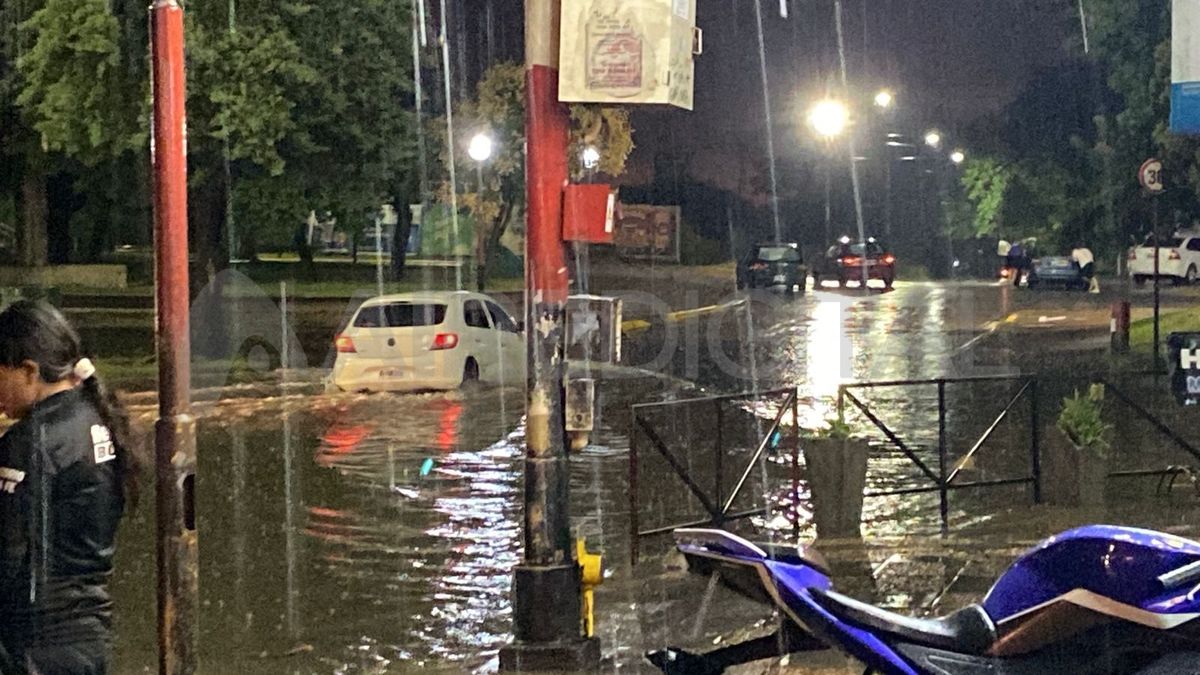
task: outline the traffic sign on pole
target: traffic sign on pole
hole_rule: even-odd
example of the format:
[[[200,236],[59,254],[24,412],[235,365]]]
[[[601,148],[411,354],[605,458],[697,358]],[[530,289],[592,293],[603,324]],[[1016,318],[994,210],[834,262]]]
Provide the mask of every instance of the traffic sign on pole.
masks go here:
[[[1162,161],[1152,158],[1145,161],[1138,170],[1138,178],[1139,182],[1144,189],[1153,194],[1162,193],[1165,189],[1162,175],[1163,167]]]

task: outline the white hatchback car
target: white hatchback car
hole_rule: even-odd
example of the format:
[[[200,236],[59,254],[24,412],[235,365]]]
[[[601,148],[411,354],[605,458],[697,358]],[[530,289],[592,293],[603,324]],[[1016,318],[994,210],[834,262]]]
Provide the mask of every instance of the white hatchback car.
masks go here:
[[[345,329],[335,340],[337,353],[330,382],[342,391],[381,391],[450,390],[473,381],[493,383],[525,383],[525,342],[519,325],[494,299],[482,294],[461,291],[401,294],[376,297],[363,303]]]
[[[1193,284],[1200,280],[1200,236],[1178,234],[1172,237],[1164,237],[1160,243],[1158,272],[1160,277],[1173,280],[1177,284]],[[1129,273],[1133,280],[1140,285],[1154,278],[1154,239],[1152,234],[1141,246],[1131,249],[1129,255]]]

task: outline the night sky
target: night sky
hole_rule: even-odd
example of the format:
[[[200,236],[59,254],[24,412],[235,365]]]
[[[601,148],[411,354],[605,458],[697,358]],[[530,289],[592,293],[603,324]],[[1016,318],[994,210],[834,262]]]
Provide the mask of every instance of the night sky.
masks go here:
[[[1038,71],[1063,62],[1078,50],[1079,23],[1073,0],[847,0],[843,6],[851,94],[867,114],[873,114],[869,96],[884,85],[897,94],[897,107],[890,122],[905,133],[936,127],[953,140],[955,132],[980,117],[999,112]],[[663,152],[686,156],[687,171],[699,180],[732,188],[743,179],[736,167],[766,155],[764,106],[760,75],[754,0],[698,0],[698,23],[704,31],[705,53],[697,59],[696,108],[691,112],[654,108],[639,108],[634,115],[638,146],[630,182],[645,180]],[[777,156],[780,162],[804,163],[815,152],[808,130],[797,123],[809,103],[822,95],[828,84],[839,88],[832,0],[788,0],[790,17],[780,18],[779,0],[761,0]]]

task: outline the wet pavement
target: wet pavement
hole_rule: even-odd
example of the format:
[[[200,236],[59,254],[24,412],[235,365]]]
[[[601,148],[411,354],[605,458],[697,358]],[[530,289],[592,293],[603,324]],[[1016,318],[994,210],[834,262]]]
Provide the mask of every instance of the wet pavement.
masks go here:
[[[486,672],[495,669],[497,651],[510,637],[509,572],[519,559],[523,393],[509,388],[409,396],[263,396],[205,404],[199,435],[201,578],[200,646],[204,672],[289,673]],[[801,298],[755,297],[742,308],[653,329],[627,343],[627,369],[600,373],[600,421],[591,446],[572,460],[572,510],[578,534],[605,557],[609,575],[597,595],[598,629],[606,654],[604,671],[642,671],[641,651],[666,644],[703,645],[734,638],[769,618],[764,612],[684,574],[664,537],[643,540],[639,565],[630,565],[630,405],[715,393],[799,386],[801,427],[817,426],[834,409],[839,383],[864,381],[1014,375],[1045,365],[1053,337],[993,330],[998,319],[1068,301],[984,284],[902,284],[890,294],[824,289]],[[867,499],[864,516],[865,544],[823,543],[845,591],[893,608],[921,614],[951,610],[977,597],[1019,551],[1058,529],[1096,520],[1167,527],[1187,536],[1197,533],[1196,492],[1185,478],[1169,496],[1155,496],[1155,478],[1112,481],[1107,514],[1032,507],[1030,489],[1022,485],[954,492],[950,502],[951,537],[941,538],[936,493]],[[1016,379],[946,385],[947,461],[971,481],[1023,477],[1029,472],[1029,403],[1014,408],[972,459],[964,456],[1025,382]],[[685,464],[729,491],[778,410],[778,398],[750,397],[731,403],[722,415],[723,470],[716,475],[711,462],[717,425],[710,406],[686,405],[647,414]],[[152,510],[144,507],[123,529],[116,580],[118,646],[115,672],[153,672],[155,660]],[[807,485],[792,499],[786,439],[751,471],[737,509],[765,508],[767,514],[736,526],[750,537],[787,539],[797,524],[803,537],[812,536]],[[864,403],[926,463],[938,464],[937,386],[924,384],[858,391]],[[703,510],[640,437],[638,512],[643,529],[693,518]],[[1123,416],[1114,468],[1153,468],[1188,459],[1113,401],[1113,414]],[[867,480],[874,491],[919,486],[925,479],[861,414],[850,421],[875,444]],[[1058,397],[1087,382],[1085,372],[1045,380],[1039,405],[1044,433]],[[1165,410],[1164,384],[1131,376],[1120,382],[1140,400]],[[1072,296],[1076,311],[1103,305],[1104,297]],[[139,427],[147,431],[151,410],[141,407]],[[1184,433],[1195,445],[1197,424]],[[841,661],[821,661],[836,673]],[[1188,422],[1172,410],[1172,424]]]

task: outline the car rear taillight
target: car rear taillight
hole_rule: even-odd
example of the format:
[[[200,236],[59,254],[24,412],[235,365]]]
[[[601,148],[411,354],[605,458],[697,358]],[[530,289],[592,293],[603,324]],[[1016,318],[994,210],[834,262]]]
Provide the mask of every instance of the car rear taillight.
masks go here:
[[[338,353],[356,353],[357,351],[354,343],[351,337],[346,335],[340,335],[335,338],[335,348]]]
[[[891,254],[886,254],[883,258],[883,262],[886,264],[894,264],[896,260],[895,256]]]
[[[1136,249],[1131,249],[1129,252],[1128,256],[1128,260],[1133,261],[1137,260],[1137,254]]]
[[[759,271],[766,270],[768,267],[767,263],[757,262],[756,263],[752,263],[749,267],[750,270],[755,271]]]
[[[1170,260],[1181,260],[1181,256],[1178,250],[1173,249],[1169,251],[1168,258]]]
[[[863,261],[860,257],[852,256],[839,258],[839,262],[844,266],[857,266],[861,265]]]
[[[459,336],[455,333],[439,333],[434,338],[430,350],[447,350],[454,349],[459,344]]]

